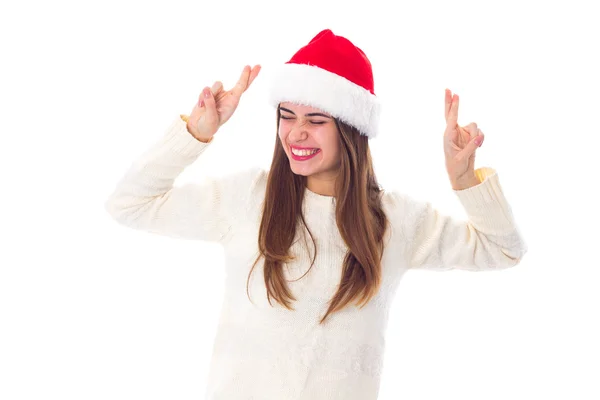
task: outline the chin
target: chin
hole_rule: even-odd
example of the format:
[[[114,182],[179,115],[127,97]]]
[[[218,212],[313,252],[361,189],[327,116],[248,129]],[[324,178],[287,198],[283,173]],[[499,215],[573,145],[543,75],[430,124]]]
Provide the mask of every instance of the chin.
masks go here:
[[[291,169],[294,174],[303,176],[307,176],[312,175],[312,172],[306,170],[301,168],[294,168],[292,165]]]

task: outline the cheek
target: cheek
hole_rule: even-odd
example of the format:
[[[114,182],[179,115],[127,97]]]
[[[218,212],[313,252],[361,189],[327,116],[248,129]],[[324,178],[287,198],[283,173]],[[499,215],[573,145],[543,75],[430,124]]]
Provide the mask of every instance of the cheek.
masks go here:
[[[288,133],[291,131],[292,127],[289,121],[288,121],[281,119],[278,126],[278,135],[282,138],[287,138]]]
[[[328,138],[323,140],[323,146],[327,151],[327,158],[332,159],[337,159],[340,154],[340,148],[341,144],[337,137],[332,137],[335,133],[328,132]]]
[[[336,144],[332,145],[330,152],[330,158],[335,161],[338,161],[340,158],[340,151]]]
[[[281,127],[279,127],[278,132],[278,136],[280,140],[282,143],[283,144],[286,142],[287,136],[285,133],[285,130]]]

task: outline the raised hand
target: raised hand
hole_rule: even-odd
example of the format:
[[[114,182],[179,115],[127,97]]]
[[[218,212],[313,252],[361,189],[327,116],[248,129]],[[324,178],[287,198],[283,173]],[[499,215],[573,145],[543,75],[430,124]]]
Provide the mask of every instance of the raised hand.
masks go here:
[[[232,89],[225,91],[220,81],[215,82],[211,88],[205,87],[202,92],[187,121],[187,128],[190,133],[198,139],[205,142],[210,141],[212,137],[222,125],[230,119],[238,105],[242,94],[246,91],[259,73],[261,66],[256,64],[252,69],[246,64],[237,83]]]
[[[460,127],[457,122],[458,115],[459,99],[458,95],[454,94],[447,88],[445,91],[445,117],[447,125],[444,134],[444,150],[446,167],[453,189],[460,190],[473,186],[480,183],[474,172],[475,151],[482,144],[484,137],[483,133],[474,122],[464,127]]]

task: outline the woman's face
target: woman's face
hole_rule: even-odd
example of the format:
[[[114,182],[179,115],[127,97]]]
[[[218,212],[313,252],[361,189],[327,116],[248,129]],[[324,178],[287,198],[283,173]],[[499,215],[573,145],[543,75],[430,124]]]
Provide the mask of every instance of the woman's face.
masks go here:
[[[332,195],[334,182],[337,175],[340,161],[340,141],[338,129],[332,116],[328,113],[313,107],[295,104],[290,102],[281,102],[280,107],[280,117],[278,134],[290,162],[291,169],[295,174],[306,176],[309,189],[321,194]],[[297,155],[292,153],[292,149],[299,150],[303,148],[308,150]],[[311,154],[315,149],[317,153]]]

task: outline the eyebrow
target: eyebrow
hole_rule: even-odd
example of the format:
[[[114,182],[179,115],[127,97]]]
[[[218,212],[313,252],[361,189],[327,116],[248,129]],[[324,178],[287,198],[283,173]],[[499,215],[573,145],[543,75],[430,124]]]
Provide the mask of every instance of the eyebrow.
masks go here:
[[[331,117],[322,113],[308,113],[304,115],[307,116],[321,116],[327,118],[331,118]],[[295,115],[296,114],[292,111],[286,108],[282,107],[280,107],[280,110],[288,112]]]

